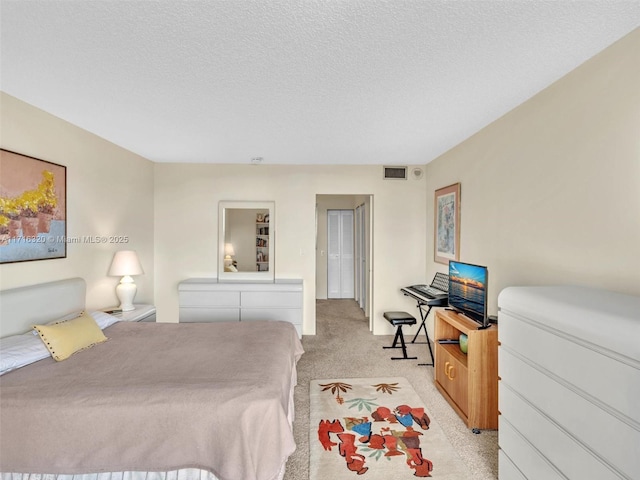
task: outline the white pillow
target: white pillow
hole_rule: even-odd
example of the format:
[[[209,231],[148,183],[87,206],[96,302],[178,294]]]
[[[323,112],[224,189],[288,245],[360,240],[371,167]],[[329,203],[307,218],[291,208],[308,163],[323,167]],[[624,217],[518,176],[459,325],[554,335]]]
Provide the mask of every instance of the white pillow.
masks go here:
[[[52,325],[74,319],[80,316],[85,312],[83,311],[77,311],[79,312],[74,312],[67,315],[61,318],[55,319],[45,324],[47,325]],[[33,329],[29,332],[35,336],[39,336],[38,332]]]
[[[90,316],[95,320],[99,327],[103,330],[109,326],[121,320],[120,319],[110,314],[108,314],[102,311],[94,311],[90,312]]]
[[[103,330],[109,326],[121,320],[114,316],[102,311],[93,311],[88,314],[95,320],[99,327]],[[48,325],[52,325],[76,318],[80,316],[83,312],[75,313],[56,320],[46,324]],[[38,334],[34,329],[33,334],[37,336]]]
[[[0,338],[0,375],[4,374],[15,369],[25,366],[48,357],[50,357],[50,353],[38,336],[34,336],[31,332],[24,334]]]
[[[43,343],[35,329],[24,334],[5,337],[0,339],[0,375],[51,356],[50,353]],[[114,316],[101,311],[90,312],[90,314],[102,330],[119,321],[120,319]],[[55,321],[50,323],[56,323],[78,317],[81,312],[71,314]]]

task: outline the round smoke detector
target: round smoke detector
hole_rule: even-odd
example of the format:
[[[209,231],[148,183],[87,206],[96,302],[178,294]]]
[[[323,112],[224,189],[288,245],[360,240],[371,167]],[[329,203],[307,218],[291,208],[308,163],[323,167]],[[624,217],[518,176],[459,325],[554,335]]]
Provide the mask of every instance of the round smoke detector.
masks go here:
[[[418,179],[422,178],[424,172],[423,171],[421,168],[415,168],[412,170],[412,174],[414,179]]]

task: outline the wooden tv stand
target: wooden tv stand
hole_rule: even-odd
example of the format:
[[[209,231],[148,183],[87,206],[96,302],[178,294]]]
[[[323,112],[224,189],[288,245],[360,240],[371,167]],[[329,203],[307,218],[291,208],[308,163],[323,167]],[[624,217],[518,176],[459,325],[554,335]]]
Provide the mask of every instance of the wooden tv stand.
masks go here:
[[[445,398],[464,421],[468,428],[487,429],[498,429],[498,326],[492,325],[486,329],[480,330],[477,323],[463,315],[450,310],[441,309],[435,313],[435,336],[434,340],[435,350],[435,385]],[[468,354],[463,353],[458,344],[439,344],[438,339],[458,339],[461,333],[468,335]]]

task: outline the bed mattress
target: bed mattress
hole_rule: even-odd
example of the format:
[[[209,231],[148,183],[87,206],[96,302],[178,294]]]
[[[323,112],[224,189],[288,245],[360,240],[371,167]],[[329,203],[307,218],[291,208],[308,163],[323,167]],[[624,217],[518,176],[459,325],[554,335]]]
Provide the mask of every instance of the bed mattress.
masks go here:
[[[293,413],[292,392],[295,381],[295,364],[303,351],[295,328],[288,322],[257,321],[233,323],[177,324],[120,322],[104,330],[108,341],[76,354],[61,363],[49,358],[0,376],[0,471],[24,474],[85,474],[105,472],[163,472],[165,479],[168,472],[199,477],[207,472],[221,480],[272,480],[281,476],[284,463],[295,448],[291,426]]]

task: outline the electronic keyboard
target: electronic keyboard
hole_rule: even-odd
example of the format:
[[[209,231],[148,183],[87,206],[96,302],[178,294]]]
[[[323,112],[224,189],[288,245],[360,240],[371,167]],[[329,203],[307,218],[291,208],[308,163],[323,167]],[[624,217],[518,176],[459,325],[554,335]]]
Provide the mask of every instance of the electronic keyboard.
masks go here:
[[[448,298],[448,284],[449,278],[447,274],[437,272],[430,285],[419,284],[401,288],[401,291],[405,294],[411,296],[420,302],[429,305],[446,305]]]

